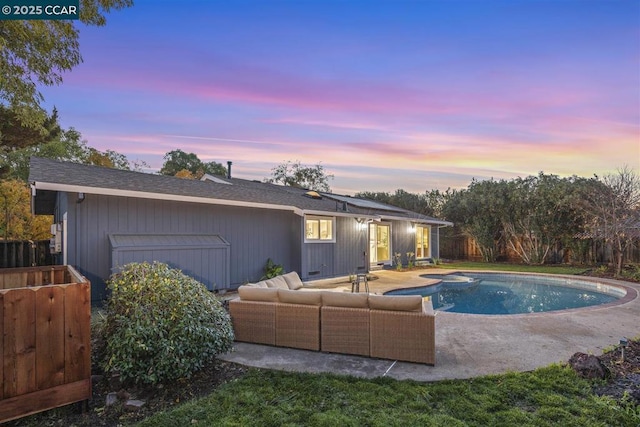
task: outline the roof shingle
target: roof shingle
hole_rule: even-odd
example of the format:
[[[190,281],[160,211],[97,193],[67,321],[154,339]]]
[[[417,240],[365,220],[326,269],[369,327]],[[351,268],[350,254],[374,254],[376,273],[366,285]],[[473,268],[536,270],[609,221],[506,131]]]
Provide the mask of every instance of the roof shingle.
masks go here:
[[[390,216],[424,222],[449,223],[413,212],[376,202],[362,203],[356,198],[352,204],[349,196],[336,196],[324,192],[321,200],[305,196],[306,189],[234,178],[215,177],[227,183],[184,179],[168,176],[130,171],[31,157],[29,181],[36,184],[41,183],[49,184],[49,189],[76,187],[89,194],[94,193],[100,194],[104,189],[139,193],[142,198],[144,193],[163,194],[170,196],[186,196],[203,199],[280,206],[284,209],[296,208],[303,211],[315,211],[331,213],[340,212],[366,216]]]

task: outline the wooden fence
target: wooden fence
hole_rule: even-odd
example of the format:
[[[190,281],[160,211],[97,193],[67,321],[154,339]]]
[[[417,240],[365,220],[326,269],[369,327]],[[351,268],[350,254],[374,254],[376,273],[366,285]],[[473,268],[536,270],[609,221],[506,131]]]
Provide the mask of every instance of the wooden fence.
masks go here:
[[[548,256],[548,262],[555,263],[604,264],[613,262],[613,255],[610,247],[598,241],[587,239],[580,241],[582,248],[580,251],[562,247],[554,248]],[[440,257],[444,259],[475,261],[483,261],[482,255],[473,239],[460,235],[443,235],[440,241]],[[497,261],[504,261],[517,263],[522,262],[521,258],[503,244],[498,246]],[[634,245],[629,246],[625,254],[625,261],[631,263],[640,263],[640,240]]]
[[[7,269],[0,270],[0,339],[1,347],[0,358],[0,423],[27,415],[91,398],[90,318],[90,283],[70,266]]]
[[[55,262],[50,252],[49,244],[50,240],[39,240],[35,241],[28,240],[24,241],[0,241],[0,268],[29,267],[51,265]]]

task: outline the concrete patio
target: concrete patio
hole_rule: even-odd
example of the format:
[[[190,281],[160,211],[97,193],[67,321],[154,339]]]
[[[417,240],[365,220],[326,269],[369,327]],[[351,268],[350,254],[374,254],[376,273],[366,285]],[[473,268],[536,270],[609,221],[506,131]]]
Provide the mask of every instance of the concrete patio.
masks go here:
[[[436,365],[432,366],[346,355],[316,352],[243,343],[235,343],[233,352],[218,357],[223,360],[260,368],[307,372],[325,372],[371,378],[381,376],[388,376],[399,380],[436,381],[446,379],[459,379],[515,371],[528,371],[554,363],[566,362],[575,352],[601,354],[603,349],[618,344],[622,337],[634,338],[640,336],[640,284],[603,279],[597,279],[602,283],[627,287],[627,296],[618,302],[595,307],[536,314],[492,316],[438,312],[436,319]],[[371,293],[381,293],[391,289],[424,286],[430,282],[420,274],[445,274],[451,271],[440,269],[405,271],[378,271],[371,273],[378,278],[369,282]],[[350,291],[350,285],[343,280],[312,282],[310,289],[335,289],[339,291]]]

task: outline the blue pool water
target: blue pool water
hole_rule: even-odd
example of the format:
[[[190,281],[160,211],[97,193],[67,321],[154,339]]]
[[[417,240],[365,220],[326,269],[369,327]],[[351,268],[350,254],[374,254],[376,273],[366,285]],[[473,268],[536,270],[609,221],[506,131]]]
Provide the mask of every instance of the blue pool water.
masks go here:
[[[421,277],[442,279],[442,283],[437,285],[391,291],[386,294],[405,295],[418,295],[431,298],[435,310],[463,313],[501,315],[543,312],[578,308],[608,303],[624,296],[625,291],[620,288],[575,279],[530,275],[520,275],[496,273],[460,273],[453,275],[425,275]]]

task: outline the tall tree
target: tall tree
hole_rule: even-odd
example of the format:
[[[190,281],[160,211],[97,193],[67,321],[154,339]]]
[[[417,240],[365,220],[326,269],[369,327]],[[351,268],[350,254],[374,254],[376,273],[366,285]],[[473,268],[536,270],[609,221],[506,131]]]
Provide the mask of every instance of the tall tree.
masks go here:
[[[576,177],[563,179],[556,176],[541,173],[537,176],[530,176],[526,178],[518,178],[510,181],[505,195],[508,207],[504,212],[502,219],[503,232],[507,246],[527,264],[541,264],[545,262],[553,249],[558,248],[569,240],[574,238],[577,233],[581,231],[583,226],[579,211],[580,201],[578,187],[575,183]]]
[[[0,28],[0,103],[10,106],[16,118],[22,126],[45,132],[44,125],[47,115],[40,105],[44,98],[37,87],[57,85],[63,81],[63,73],[69,71],[82,62],[82,58],[79,47],[79,28],[75,22],[67,20],[1,20]],[[79,12],[80,22],[87,25],[102,26],[106,24],[105,14],[112,10],[132,6],[134,0],[81,0]]]
[[[454,222],[462,231],[465,235],[473,239],[482,255],[484,261],[489,262],[495,261],[499,251],[499,245],[503,238],[502,227],[502,221],[508,208],[505,202],[507,189],[507,182],[490,180],[484,181],[473,180],[467,189],[453,192],[443,209],[443,214],[446,219]]]
[[[92,147],[87,147],[85,163],[110,168],[126,170],[131,170],[130,162],[125,155],[109,149],[104,152],[102,152]]]
[[[195,153],[187,153],[179,149],[176,149],[165,154],[164,158],[165,162],[159,172],[161,175],[176,176],[191,179],[200,179],[204,174],[221,175],[223,176],[227,174],[227,169],[221,164],[214,161],[203,163]]]
[[[443,193],[438,190],[432,190],[423,194],[410,193],[398,188],[394,194],[386,192],[359,192],[354,197],[358,197],[373,200],[398,207],[429,216],[434,216],[438,217],[442,215],[442,209],[446,201],[451,195],[450,189]]]
[[[585,195],[590,222],[591,233],[595,238],[600,239],[611,246],[614,260],[615,273],[618,277],[621,273],[627,248],[632,244],[634,235],[640,227],[640,176],[630,167],[626,166],[619,169],[616,174],[608,174],[600,179],[596,178],[597,185],[590,187],[590,191]]]
[[[100,151],[87,145],[87,141],[82,139],[82,134],[73,128],[62,130],[57,138],[47,142],[11,151],[0,151],[0,170],[4,170],[4,177],[26,181],[29,174],[29,163],[30,157],[34,156],[63,161],[67,161],[85,164],[91,164],[113,168],[129,170],[138,163],[131,162],[123,155],[112,150]]]
[[[29,187],[25,182],[18,180],[2,180],[0,183],[0,239],[9,240],[35,240],[48,239],[50,236],[50,226],[53,217],[41,215],[35,216],[31,215],[30,206],[31,192]]]
[[[58,113],[55,107],[51,114],[47,114],[41,128],[37,129],[23,126],[18,117],[15,111],[0,104],[0,151],[5,152],[16,150],[31,146],[43,144],[59,137],[62,131],[58,121]]]
[[[330,192],[329,180],[335,177],[331,174],[327,174],[323,167],[320,163],[312,166],[304,166],[298,161],[294,162],[288,161],[279,165],[272,169],[272,173],[270,178],[266,178],[264,182],[275,183],[318,191]]]

